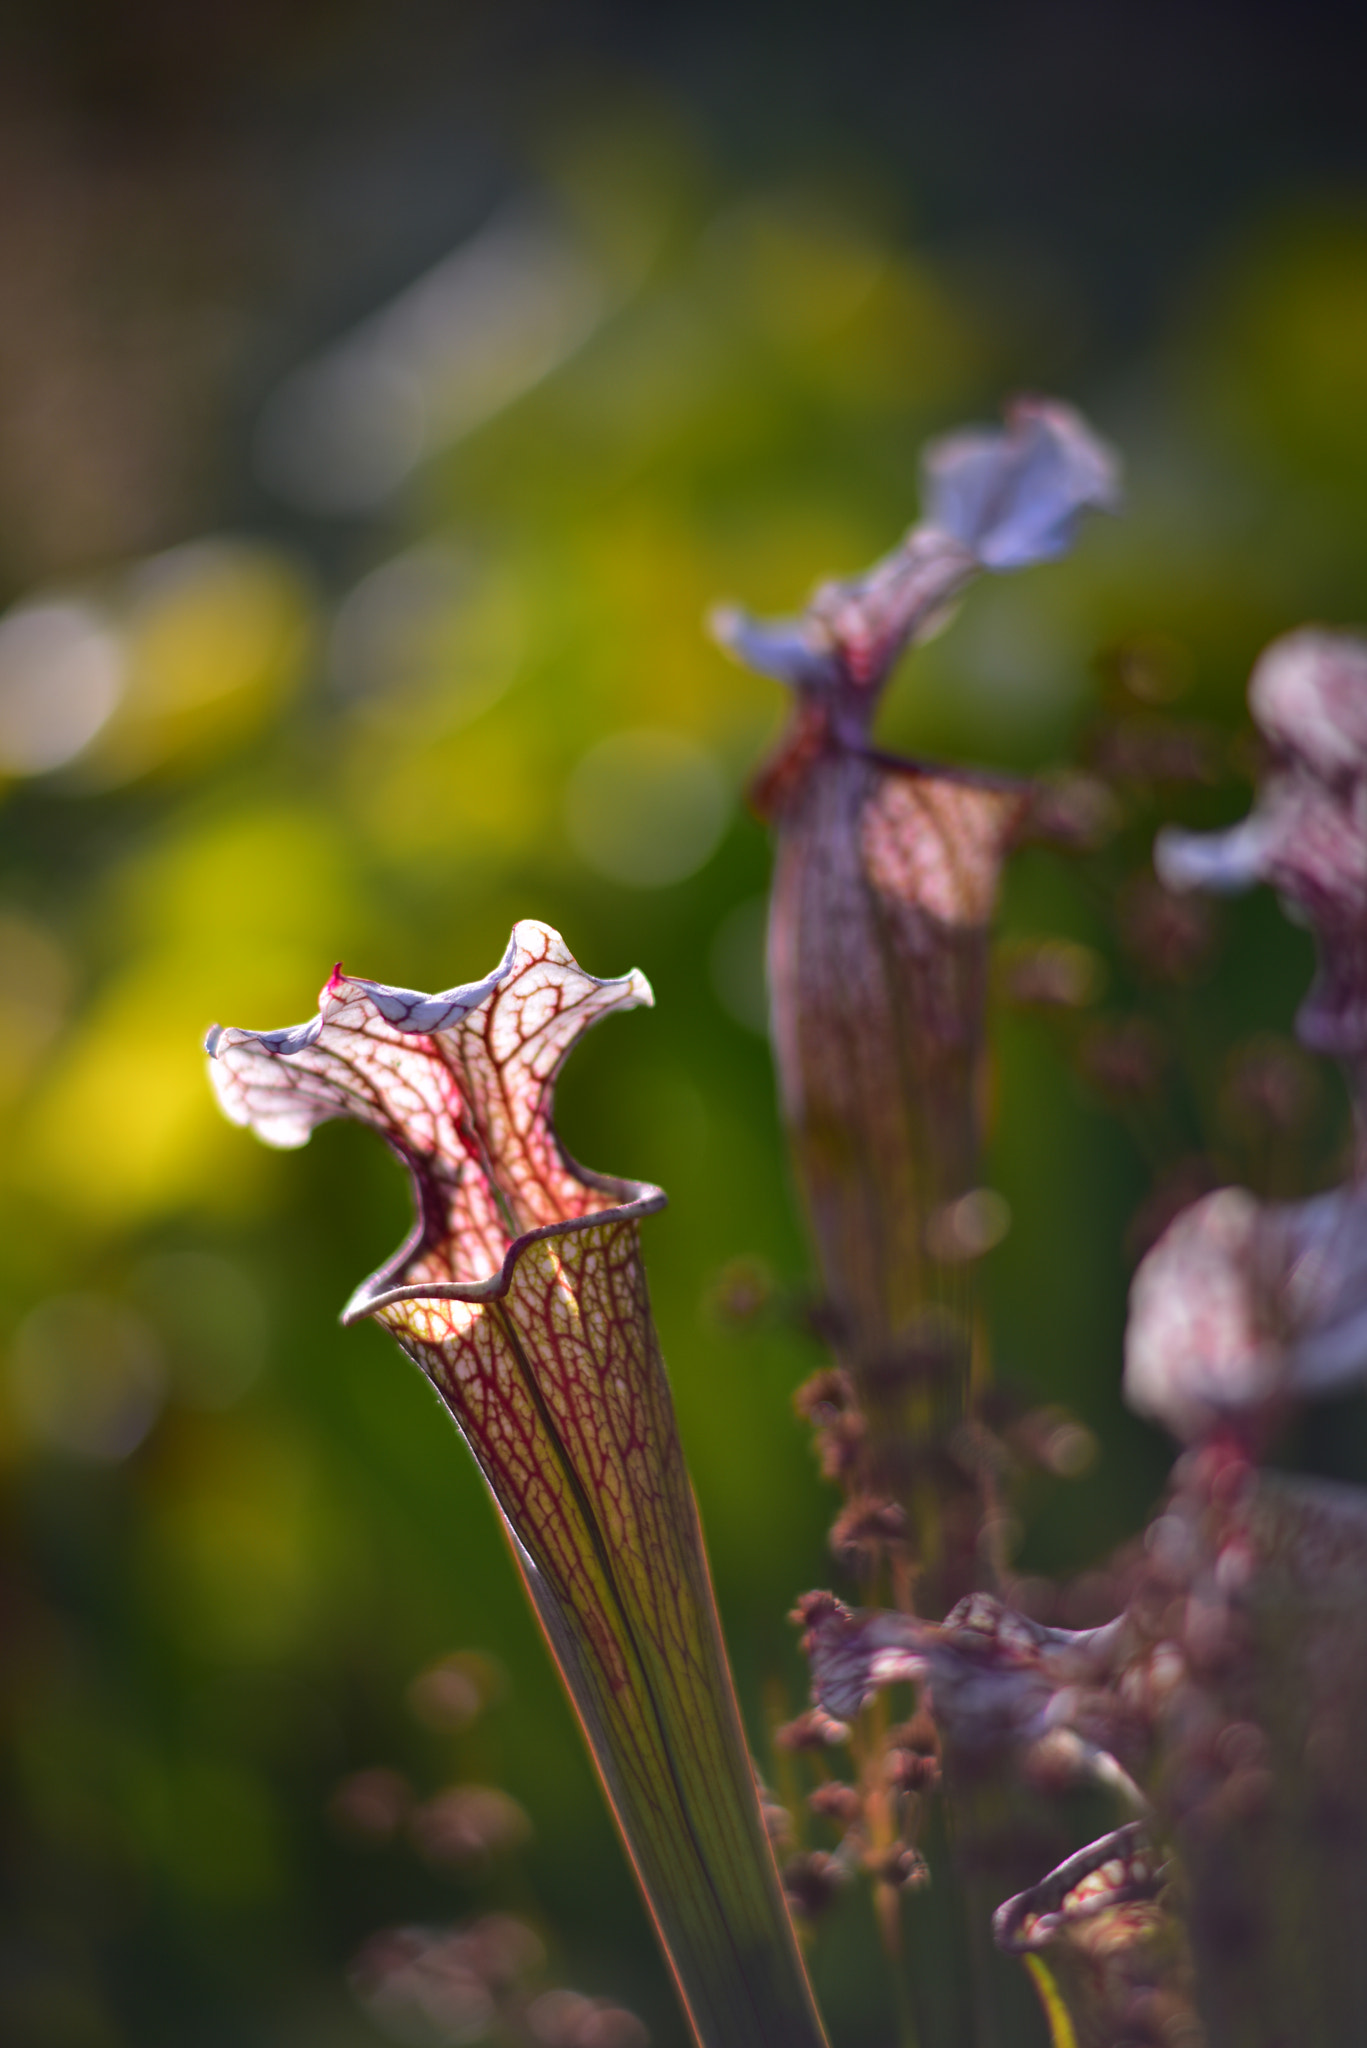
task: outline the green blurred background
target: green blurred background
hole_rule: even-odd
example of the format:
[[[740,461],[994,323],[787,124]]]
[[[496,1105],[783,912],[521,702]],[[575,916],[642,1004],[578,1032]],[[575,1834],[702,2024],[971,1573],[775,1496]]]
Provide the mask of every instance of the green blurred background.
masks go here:
[[[1305,618],[1358,619],[1367,528],[1367,208],[1361,24],[1316,5],[693,6],[76,3],[8,7],[0,41],[0,931],[0,1599],[1,2038],[27,2048],[361,2048],[384,2037],[346,1987],[347,1963],[376,1929],[508,1910],[539,1930],[551,1981],[628,2004],[663,2048],[682,2039],[660,1964],[472,1466],[425,1387],[377,1329],[339,1330],[338,1308],[406,1227],[402,1175],[361,1131],[330,1126],[300,1155],[273,1155],[217,1119],[197,1048],[211,1020],[267,1027],[307,1017],[331,966],[428,989],[482,975],[523,914],[556,923],[590,972],[646,971],[659,1007],[610,1023],[577,1053],[560,1091],[563,1135],[592,1166],[665,1184],[672,1207],[645,1229],[652,1286],[754,1746],[804,1698],[787,1611],[797,1591],[835,1579],[823,1535],[832,1510],[789,1399],[821,1354],[802,1324],[808,1277],[773,1106],[759,951],[768,851],[742,786],[784,713],[779,689],[726,665],[700,628],[718,596],[777,611],[886,548],[913,514],[920,442],[1027,386],[1079,401],[1126,455],[1131,506],[1060,565],[974,590],[958,623],[899,679],[884,720],[891,745],[1043,769],[1177,703],[1216,766],[1173,801],[1193,819],[1237,816],[1248,795],[1242,687],[1260,645]],[[1098,1018],[1145,1013],[1181,1071],[1171,1107],[1112,1113],[1079,1072],[1077,1031],[1005,1008],[996,1026],[992,1178],[1015,1221],[987,1266],[1000,1371],[1033,1401],[1066,1404],[1100,1444],[1086,1475],[1024,1496],[1020,1566],[1037,1578],[1092,1571],[1142,1523],[1169,1454],[1118,1402],[1124,1293],[1145,1191],[1237,1173],[1285,1189],[1330,1170],[1338,1131],[1332,1082],[1305,1076],[1311,1134],[1292,1164],[1259,1162],[1229,1093],[1228,1050],[1288,1029],[1310,952],[1267,901],[1238,907],[1186,972],[1164,978],[1109,914],[1169,797],[1140,775],[1099,867],[1027,855],[1007,889],[1007,931],[1090,946]],[[864,1901],[850,1896],[817,1941],[813,1964],[840,2044],[889,2040],[889,2008]],[[451,1784],[498,1786],[524,1809],[484,1851],[440,1841],[429,1801]],[[1294,1454],[1367,1476],[1361,1413],[1343,1403]]]

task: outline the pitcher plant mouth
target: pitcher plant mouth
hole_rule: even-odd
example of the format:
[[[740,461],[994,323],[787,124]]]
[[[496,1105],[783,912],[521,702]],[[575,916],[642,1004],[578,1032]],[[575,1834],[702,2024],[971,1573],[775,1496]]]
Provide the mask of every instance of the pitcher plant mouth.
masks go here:
[[[424,1299],[481,1302],[504,1298],[511,1287],[516,1267],[528,1249],[537,1243],[572,1235],[601,1224],[635,1221],[660,1212],[669,1204],[665,1190],[642,1182],[634,1199],[522,1233],[512,1241],[499,1269],[482,1280],[467,1283],[433,1282],[394,1286],[383,1286],[383,1270],[364,1282],[352,1294],[339,1318],[348,1327],[399,1303]],[[597,1179],[578,1167],[587,1182]],[[407,1250],[406,1245],[396,1257],[403,1260]],[[610,1187],[605,1177],[601,1183],[606,1193]]]
[[[666,1203],[659,1187],[592,1173],[565,1152],[552,1123],[554,1081],[574,1041],[603,1014],[653,1001],[640,973],[602,981],[584,974],[553,930],[524,920],[498,967],[480,981],[432,997],[333,973],[310,1023],[281,1032],[211,1031],[208,1043],[215,1086],[227,1115],[275,1145],[301,1145],[319,1121],[350,1115],[380,1131],[412,1175],[417,1219],[403,1246],[352,1295],[343,1322],[376,1316],[433,1383],[474,1455],[600,1775],[697,2041],[713,2048],[821,2048],[824,2038],[779,1884],[724,1652],[703,1543],[639,1256],[638,1222]]]

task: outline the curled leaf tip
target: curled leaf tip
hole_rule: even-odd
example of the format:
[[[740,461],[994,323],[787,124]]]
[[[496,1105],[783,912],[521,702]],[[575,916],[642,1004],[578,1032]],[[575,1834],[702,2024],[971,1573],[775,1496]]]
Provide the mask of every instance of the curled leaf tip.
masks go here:
[[[1055,399],[1019,399],[1008,407],[1004,429],[958,431],[930,445],[925,457],[925,522],[955,539],[986,569],[1003,572],[1059,558],[1071,547],[1079,520],[1085,510],[1118,511],[1121,499],[1118,458],[1073,408]]]

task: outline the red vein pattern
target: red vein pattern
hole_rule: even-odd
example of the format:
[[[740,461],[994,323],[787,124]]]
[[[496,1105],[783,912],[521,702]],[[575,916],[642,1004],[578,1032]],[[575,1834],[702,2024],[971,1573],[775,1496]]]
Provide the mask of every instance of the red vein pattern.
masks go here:
[[[494,1498],[621,1827],[698,2040],[730,2048],[815,2048],[823,2039],[765,1835],[716,1616],[699,1525],[650,1311],[638,1240],[638,1219],[664,1203],[660,1189],[587,1173],[562,1151],[550,1120],[554,1079],[572,1043],[602,1014],[653,1000],[640,974],[601,982],[582,973],[555,932],[529,921],[517,925],[502,964],[481,982],[430,997],[333,974],[311,1023],[278,1033],[215,1029],[208,1038],[213,1080],[226,1113],[274,1145],[301,1145],[318,1122],[345,1114],[375,1126],[411,1169],[418,1217],[406,1245],[355,1293],[344,1319],[376,1314],[429,1377],[459,1424]]]
[[[770,926],[776,1055],[785,1110],[800,1162],[826,1286],[856,1335],[855,1350],[885,1342],[926,1299],[924,1220],[934,1209],[972,1187],[977,1153],[989,925],[1005,850],[1026,803],[1020,790],[991,788],[833,750],[781,814]]]
[[[834,1341],[887,1441],[924,1447],[957,1427],[968,1395],[964,1268],[935,1258],[927,1221],[974,1187],[979,1165],[990,926],[1001,868],[1027,808],[1024,789],[864,755],[828,741],[790,780],[776,818],[777,843],[768,950],[774,1049],[784,1114],[833,1320]],[[888,1361],[920,1343],[932,1303],[944,1367],[895,1381]]]

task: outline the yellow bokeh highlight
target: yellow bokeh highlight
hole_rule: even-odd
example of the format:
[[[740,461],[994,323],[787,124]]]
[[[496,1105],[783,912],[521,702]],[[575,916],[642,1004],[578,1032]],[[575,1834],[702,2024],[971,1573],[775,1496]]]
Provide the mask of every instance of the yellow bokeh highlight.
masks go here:
[[[495,707],[465,729],[436,734],[413,726],[387,727],[358,722],[351,731],[343,758],[342,783],[347,812],[372,849],[387,861],[415,865],[436,856],[487,877],[540,844],[553,803],[554,780],[549,771],[547,725],[528,719],[526,697],[519,692],[513,701]]]
[[[213,759],[261,728],[300,683],[312,655],[316,634],[314,597],[308,580],[290,559],[267,547],[234,539],[214,538],[191,543],[142,565],[130,580],[122,623],[127,675],[122,703],[89,756],[89,776],[99,784],[119,783],[157,769],[194,766]]]
[[[136,1222],[188,1202],[234,1203],[255,1180],[258,1160],[218,1113],[206,1076],[202,1037],[214,1020],[269,1026],[307,1016],[338,952],[357,927],[347,894],[345,852],[331,826],[307,812],[282,810],[252,813],[176,834],[121,876],[113,919],[128,941],[123,962],[105,981],[55,1063],[25,1122],[19,1176],[94,1224]]]

